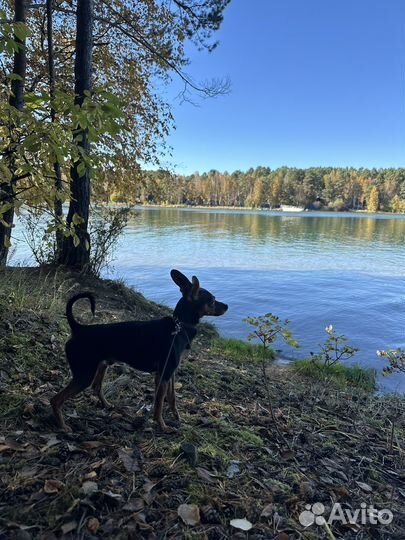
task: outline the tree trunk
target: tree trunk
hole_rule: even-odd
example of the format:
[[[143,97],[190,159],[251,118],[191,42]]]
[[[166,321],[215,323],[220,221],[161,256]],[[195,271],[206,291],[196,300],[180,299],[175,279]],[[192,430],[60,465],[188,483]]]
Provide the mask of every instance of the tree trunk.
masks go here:
[[[23,46],[14,54],[14,60],[13,73],[18,75],[20,79],[11,80],[11,92],[9,100],[9,104],[22,112],[24,105],[24,90],[26,67],[26,61],[25,40],[21,40],[15,35],[14,40]],[[13,204],[16,183],[15,168],[15,157],[13,145],[15,126],[10,124],[10,143],[9,150],[8,165],[13,175],[10,183],[4,183],[0,184],[0,204],[9,202]],[[11,231],[13,225],[14,215],[14,207],[12,207],[2,215],[2,219],[5,223],[0,223],[0,268],[6,265],[9,250]],[[24,0],[15,0],[15,13],[14,18],[15,22],[20,22],[25,23],[26,16]]]
[[[46,0],[47,26],[48,61],[49,90],[51,101],[55,98],[55,78],[54,57],[53,34],[53,0]],[[55,217],[56,223],[58,227],[55,234],[56,236],[56,258],[59,259],[63,244],[63,239],[64,237],[61,228],[63,224],[63,213],[62,202],[59,198],[55,198],[54,207]],[[55,186],[57,193],[61,192],[62,186],[61,166],[56,160],[54,164],[55,180]],[[56,112],[52,105],[50,112],[52,122],[55,122],[56,116]]]
[[[75,215],[80,216],[81,222],[75,226],[75,232],[80,242],[75,248],[72,236],[64,238],[60,262],[67,266],[80,269],[84,269],[89,263],[89,251],[90,241],[88,231],[89,208],[90,202],[90,171],[88,166],[85,167],[84,175],[80,176],[79,171],[79,165],[83,162],[79,160],[74,163],[71,169],[71,178],[70,185],[71,199],[67,219],[68,228],[73,221]],[[85,98],[85,91],[91,91],[92,85],[93,12],[93,0],[77,0],[76,40],[75,73],[75,103],[81,107]],[[77,144],[86,155],[90,150],[87,129],[75,130],[74,136],[78,139]]]

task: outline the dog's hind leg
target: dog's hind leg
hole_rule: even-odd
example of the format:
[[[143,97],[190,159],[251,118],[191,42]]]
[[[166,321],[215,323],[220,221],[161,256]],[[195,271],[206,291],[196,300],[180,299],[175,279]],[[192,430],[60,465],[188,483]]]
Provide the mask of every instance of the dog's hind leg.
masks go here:
[[[66,424],[62,413],[62,409],[63,405],[66,400],[71,398],[78,394],[86,388],[90,384],[85,382],[74,379],[60,392],[53,397],[50,401],[56,421],[60,429],[64,431],[71,431]]]
[[[110,408],[113,406],[106,400],[104,395],[102,386],[105,375],[108,368],[108,363],[104,361],[99,364],[95,377],[92,384],[92,388],[95,394],[99,399],[103,407]]]

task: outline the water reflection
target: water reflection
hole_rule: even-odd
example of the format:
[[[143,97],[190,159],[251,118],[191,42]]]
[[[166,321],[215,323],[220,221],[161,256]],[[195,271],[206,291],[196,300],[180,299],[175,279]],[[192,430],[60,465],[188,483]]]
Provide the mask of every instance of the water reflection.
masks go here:
[[[318,217],[313,214],[309,216],[300,216],[280,214],[239,212],[187,211],[176,209],[165,209],[153,210],[149,209],[140,211],[139,215],[131,221],[130,226],[136,228],[144,224],[160,234],[172,234],[174,227],[180,229],[184,228],[188,229],[197,228],[200,234],[208,236],[224,234],[250,238],[260,242],[266,241],[269,236],[275,239],[281,239],[286,242],[295,242],[297,238],[305,237],[314,240],[326,239],[331,240],[357,241],[362,240],[396,243],[401,245],[405,240],[405,219],[391,218],[384,219],[373,217],[360,217],[349,215],[340,218],[329,214],[325,217]]]

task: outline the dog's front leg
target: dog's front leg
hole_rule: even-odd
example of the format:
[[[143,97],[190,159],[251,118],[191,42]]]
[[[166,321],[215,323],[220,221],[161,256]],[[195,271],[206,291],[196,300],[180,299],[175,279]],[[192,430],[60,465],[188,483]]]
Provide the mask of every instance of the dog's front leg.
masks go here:
[[[161,430],[165,432],[173,432],[174,430],[166,425],[163,419],[163,407],[165,398],[167,394],[170,381],[166,382],[161,380],[161,374],[157,371],[155,378],[155,391],[154,414],[154,420],[158,425]]]
[[[175,383],[175,374],[173,374],[169,382],[167,394],[167,400],[169,404],[169,406],[176,420],[180,421],[180,417],[176,404]]]

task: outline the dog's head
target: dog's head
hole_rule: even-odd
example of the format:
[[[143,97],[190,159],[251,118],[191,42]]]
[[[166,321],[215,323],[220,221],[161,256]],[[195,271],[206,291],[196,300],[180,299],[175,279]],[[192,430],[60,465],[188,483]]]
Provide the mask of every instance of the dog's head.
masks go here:
[[[199,279],[195,276],[193,276],[191,281],[183,274],[179,271],[174,269],[171,272],[171,276],[173,280],[179,288],[182,294],[182,298],[176,306],[177,314],[180,315],[183,309],[185,314],[193,314],[199,319],[205,316],[219,316],[224,314],[228,308],[227,304],[217,301],[214,295],[207,290],[200,287]]]

